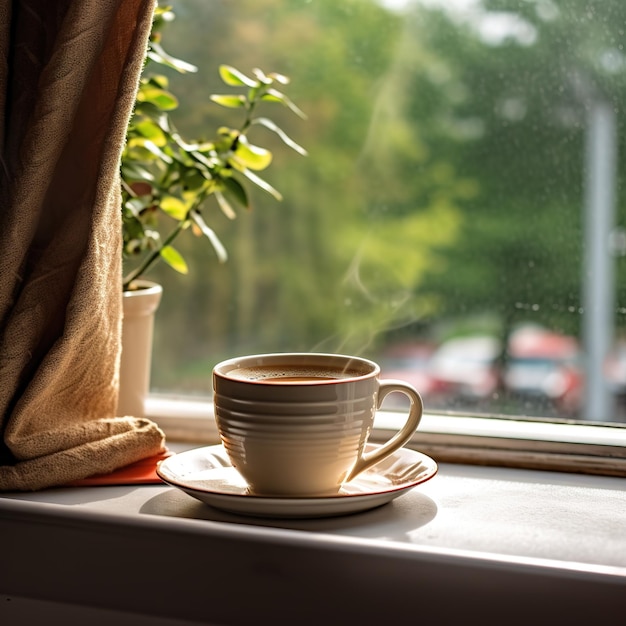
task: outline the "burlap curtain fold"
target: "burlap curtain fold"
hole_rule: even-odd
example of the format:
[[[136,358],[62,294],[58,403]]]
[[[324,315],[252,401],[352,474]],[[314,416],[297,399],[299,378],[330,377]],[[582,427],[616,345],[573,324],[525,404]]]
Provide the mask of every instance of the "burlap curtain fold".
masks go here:
[[[0,435],[0,490],[36,490],[111,471],[162,451],[164,434],[148,419],[116,416],[121,328],[121,244],[119,162],[127,124],[132,111],[156,0],[0,0]]]

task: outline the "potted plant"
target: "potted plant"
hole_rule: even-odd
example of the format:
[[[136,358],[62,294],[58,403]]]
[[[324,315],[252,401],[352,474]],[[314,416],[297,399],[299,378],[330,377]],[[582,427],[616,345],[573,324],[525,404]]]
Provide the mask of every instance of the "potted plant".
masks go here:
[[[178,107],[178,100],[169,90],[167,76],[150,70],[154,65],[169,67],[181,73],[197,71],[195,67],[166,53],[161,44],[161,28],[175,17],[169,7],[157,7],[144,70],[139,87],[135,108],[127,130],[126,142],[121,161],[124,274],[124,314],[118,414],[143,415],[143,405],[149,386],[153,317],[161,297],[161,286],[146,280],[145,276],[156,263],[163,262],[182,275],[188,272],[187,262],[173,244],[185,232],[211,244],[219,262],[227,261],[227,253],[214,230],[206,222],[203,211],[213,201],[229,219],[236,218],[235,208],[250,208],[246,184],[252,184],[281,201],[280,193],[256,173],[272,164],[271,150],[249,143],[248,134],[254,128],[260,126],[272,131],[290,148],[303,155],[307,153],[271,120],[257,113],[262,103],[280,103],[304,119],[304,114],[280,89],[290,81],[286,76],[254,69],[251,77],[228,65],[219,66],[220,77],[235,93],[212,95],[211,100],[219,105],[242,111],[242,122],[238,128],[220,127],[211,139],[186,140],[177,130],[169,114]]]

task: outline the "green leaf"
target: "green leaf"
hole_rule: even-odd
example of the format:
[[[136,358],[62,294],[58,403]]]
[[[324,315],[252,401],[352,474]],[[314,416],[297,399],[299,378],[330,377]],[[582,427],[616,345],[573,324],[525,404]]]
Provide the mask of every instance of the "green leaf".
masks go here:
[[[151,86],[166,90],[169,88],[169,78],[164,75],[159,75],[153,74],[149,78],[143,79],[140,85],[140,89],[144,89],[147,85]]]
[[[197,72],[198,68],[195,66],[187,62],[169,55],[156,41],[150,41],[150,48],[147,54],[148,58],[159,64],[172,68],[180,73]]]
[[[279,73],[273,72],[272,72],[267,76],[270,78],[274,81],[279,83],[285,85],[289,84],[290,80],[287,76]]]
[[[250,170],[248,169],[244,169],[240,172],[253,183],[274,197],[277,201],[282,201],[283,198],[281,194],[267,182],[259,177]]]
[[[303,119],[307,119],[306,114],[302,111],[284,94],[274,89],[269,89],[261,98],[262,100],[269,101],[279,102],[285,105],[297,115]]]
[[[231,66],[222,64],[219,68],[219,73],[224,83],[234,86],[245,86],[253,88],[258,87],[258,83],[235,68]]]
[[[226,250],[214,231],[207,225],[201,215],[198,211],[192,210],[191,213],[191,217],[195,223],[200,229],[203,234],[208,238],[216,253],[220,263],[224,263],[228,257]]]
[[[171,138],[176,144],[178,146],[185,152],[191,152],[200,149],[203,145],[196,142],[192,143],[188,143],[177,133],[172,133]]]
[[[240,135],[234,155],[234,157],[242,166],[258,171],[265,169],[270,165],[273,157],[269,150],[249,144],[245,135]]]
[[[141,102],[150,102],[163,111],[172,110],[178,108],[178,101],[176,97],[168,91],[155,87],[145,87],[140,90],[137,95],[137,100]]]
[[[222,212],[227,218],[232,220],[236,219],[236,213],[232,206],[228,200],[223,193],[218,190],[214,192],[215,197]]]
[[[176,249],[171,246],[165,246],[160,251],[160,255],[165,262],[174,270],[182,274],[188,274],[188,265],[180,253]]]
[[[171,9],[171,6],[156,6],[154,13],[154,20],[157,21],[160,19],[167,22],[170,22],[174,20],[175,16]]]
[[[162,110],[157,107],[154,103],[150,102],[142,102],[139,98],[139,93],[133,115],[135,119],[141,116],[144,116],[153,119],[158,122],[160,117],[164,115]]]
[[[145,140],[142,145],[150,152],[166,163],[171,164],[173,159],[167,154],[158,146],[153,142],[149,140]]]
[[[188,205],[178,198],[171,196],[166,196],[161,199],[160,204],[161,209],[172,218],[178,221],[182,221],[186,218],[188,210]]]
[[[223,186],[225,191],[234,198],[236,202],[246,209],[250,208],[248,197],[245,189],[241,183],[232,177],[222,179]]]
[[[232,220],[236,219],[236,213],[231,204],[222,192],[217,189],[214,193],[216,199],[219,207],[222,212],[227,218]]]
[[[135,125],[135,129],[139,134],[147,139],[150,139],[156,146],[164,146],[167,140],[164,133],[160,127],[153,120],[145,120]]]
[[[196,170],[186,170],[182,176],[182,184],[186,192],[193,192],[193,195],[196,195],[198,191],[206,184],[206,179],[201,173]]]
[[[272,79],[261,70],[258,68],[254,68],[253,73],[260,83],[264,84],[265,85],[269,85],[273,83]]]
[[[171,135],[175,133],[175,130],[172,122],[169,117],[165,112],[156,110],[156,114],[150,114],[150,117],[153,117],[159,126],[166,134]]]
[[[210,96],[210,99],[218,104],[227,108],[240,108],[246,106],[246,100],[244,96],[240,95],[219,95],[215,94]]]
[[[123,179],[127,181],[141,181],[150,182],[154,181],[154,177],[152,173],[135,162],[130,161],[122,164],[121,170]]]
[[[214,169],[217,164],[206,157],[200,152],[196,150],[192,150],[189,155],[195,160],[202,164],[210,170]]]
[[[126,148],[126,154],[123,161],[127,164],[131,162],[142,162],[144,166],[157,161],[158,157],[154,153],[155,144],[152,144],[152,149],[148,150],[145,145],[146,144],[146,140],[142,138],[134,138],[128,141]]]
[[[152,205],[152,198],[148,196],[146,197],[134,197],[129,199],[123,206],[134,219],[138,219],[140,213],[148,206]]]
[[[271,130],[277,134],[285,144],[303,156],[307,156],[307,151],[301,146],[294,141],[280,128],[271,120],[263,117],[264,118],[255,118],[252,122],[252,124],[259,124]]]

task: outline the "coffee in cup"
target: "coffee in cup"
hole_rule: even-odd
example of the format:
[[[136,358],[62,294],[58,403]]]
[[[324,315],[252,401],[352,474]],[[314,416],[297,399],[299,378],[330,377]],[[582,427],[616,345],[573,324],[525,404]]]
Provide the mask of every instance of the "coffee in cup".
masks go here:
[[[390,455],[409,441],[420,423],[423,407],[419,392],[407,382],[396,380],[380,380],[380,367],[375,362],[355,356],[315,353],[275,353],[234,358],[218,364],[213,371],[215,418],[222,443],[232,464],[247,482],[251,493],[259,495],[300,497],[336,495],[343,484]],[[393,392],[403,393],[411,400],[406,423],[389,441],[368,452],[364,451],[372,428],[376,411],[386,396]]]

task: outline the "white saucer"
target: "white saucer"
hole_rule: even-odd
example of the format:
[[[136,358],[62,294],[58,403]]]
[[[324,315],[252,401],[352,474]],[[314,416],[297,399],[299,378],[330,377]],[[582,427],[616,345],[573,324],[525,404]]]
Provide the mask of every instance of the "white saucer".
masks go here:
[[[358,512],[380,506],[396,498],[415,486],[428,480],[436,474],[438,469],[436,462],[424,454],[405,448],[401,449],[344,485],[337,495],[322,497],[268,497],[249,493],[247,484],[230,462],[226,452],[220,444],[191,450],[168,457],[158,465],[157,474],[166,483],[182,490],[191,496],[214,507],[228,512],[261,517],[286,518],[309,518],[334,516]],[[367,449],[378,447],[374,444],[368,444]]]

